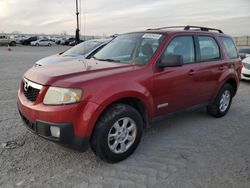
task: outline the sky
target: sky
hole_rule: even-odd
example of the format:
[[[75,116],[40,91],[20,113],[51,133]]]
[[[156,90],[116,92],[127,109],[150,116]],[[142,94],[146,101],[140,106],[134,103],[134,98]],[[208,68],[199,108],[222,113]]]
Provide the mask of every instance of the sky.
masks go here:
[[[197,25],[218,28],[222,29],[226,33],[235,36],[250,35],[250,0],[79,0],[81,3],[81,34],[92,35],[108,35],[133,31],[142,30],[149,28],[169,26],[180,25]],[[76,27],[75,4],[75,0],[0,0],[0,32],[4,32],[9,33],[18,31],[22,33],[39,34],[59,34],[61,33],[74,34]]]

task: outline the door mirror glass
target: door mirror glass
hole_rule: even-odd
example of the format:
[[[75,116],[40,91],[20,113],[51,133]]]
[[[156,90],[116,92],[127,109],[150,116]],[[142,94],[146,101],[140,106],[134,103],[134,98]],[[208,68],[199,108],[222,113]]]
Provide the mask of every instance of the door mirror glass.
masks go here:
[[[164,56],[160,62],[159,61],[158,67],[162,68],[166,67],[170,67],[181,66],[183,65],[183,59],[182,55],[178,55],[170,54],[165,56]]]

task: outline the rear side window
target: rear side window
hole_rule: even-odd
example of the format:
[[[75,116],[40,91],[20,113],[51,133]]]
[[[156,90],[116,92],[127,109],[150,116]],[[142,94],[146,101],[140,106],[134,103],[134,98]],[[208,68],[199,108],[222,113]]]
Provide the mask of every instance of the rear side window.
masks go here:
[[[191,36],[181,36],[173,39],[168,46],[164,53],[164,56],[171,55],[181,55],[183,58],[183,63],[186,64],[190,63],[194,63],[195,58],[194,47],[193,37]]]
[[[198,39],[200,51],[201,61],[206,61],[220,59],[220,53],[218,45],[213,37],[205,36],[198,36]]]
[[[233,59],[238,57],[237,50],[234,43],[232,39],[228,37],[220,37],[220,38],[222,42],[224,47],[227,54],[230,59]]]

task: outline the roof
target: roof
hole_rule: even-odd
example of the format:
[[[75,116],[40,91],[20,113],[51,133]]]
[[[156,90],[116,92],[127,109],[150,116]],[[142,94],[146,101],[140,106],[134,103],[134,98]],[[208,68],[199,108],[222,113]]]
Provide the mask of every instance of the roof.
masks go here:
[[[219,29],[212,28],[200,26],[192,26],[186,25],[188,26],[175,26],[167,27],[155,28],[151,28],[140,32],[149,33],[156,33],[161,34],[174,33],[178,32],[179,34],[180,32],[187,33],[192,33],[196,32],[209,34],[213,33],[212,34],[224,35],[223,31]]]

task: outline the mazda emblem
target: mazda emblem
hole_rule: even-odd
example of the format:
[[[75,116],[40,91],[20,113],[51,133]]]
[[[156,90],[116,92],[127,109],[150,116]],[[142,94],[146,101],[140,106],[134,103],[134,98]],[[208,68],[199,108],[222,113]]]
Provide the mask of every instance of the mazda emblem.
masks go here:
[[[30,84],[26,81],[24,81],[24,91],[28,91],[29,85]]]

